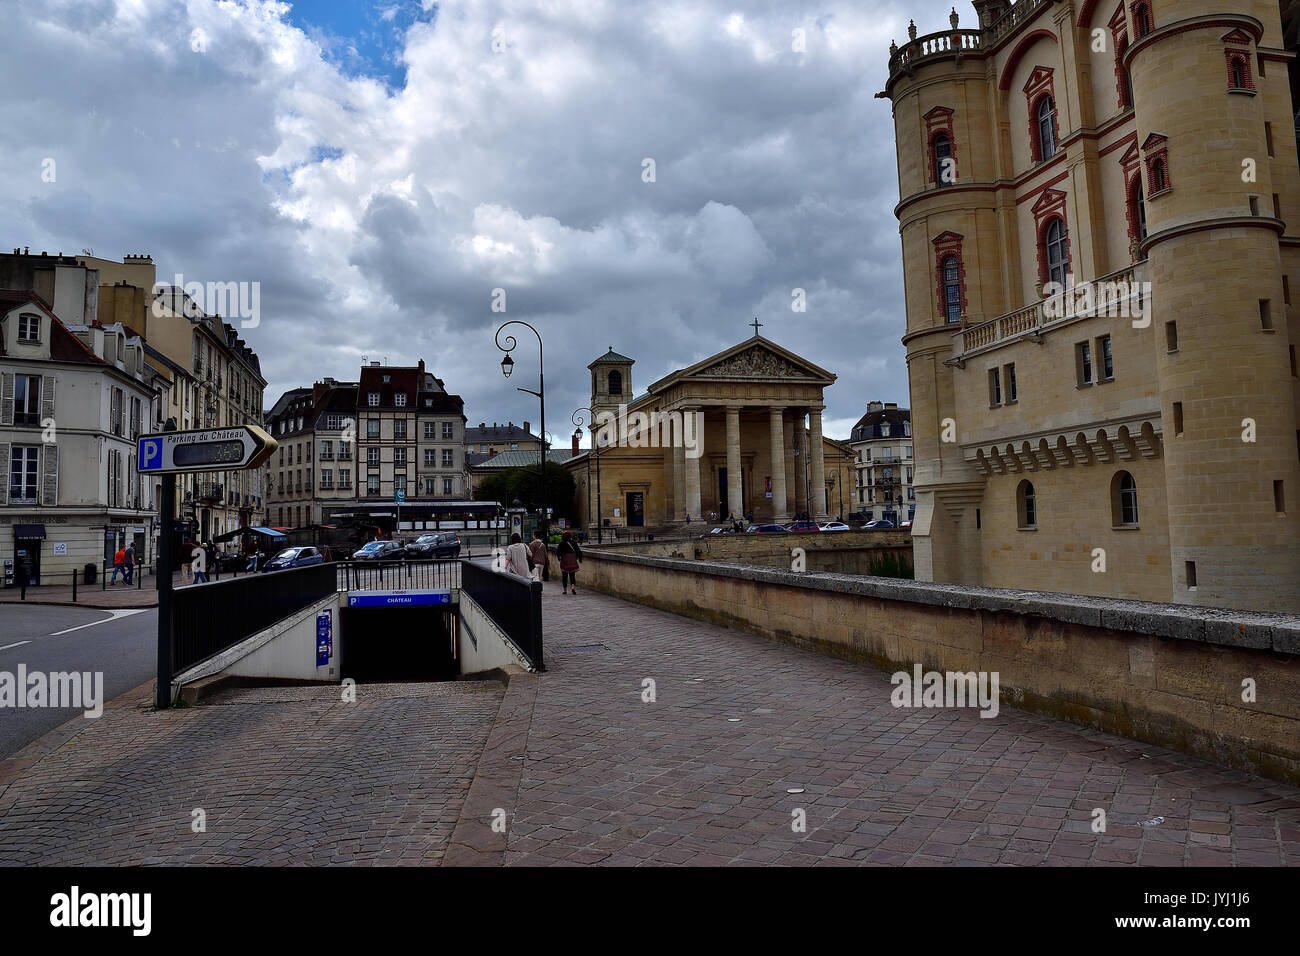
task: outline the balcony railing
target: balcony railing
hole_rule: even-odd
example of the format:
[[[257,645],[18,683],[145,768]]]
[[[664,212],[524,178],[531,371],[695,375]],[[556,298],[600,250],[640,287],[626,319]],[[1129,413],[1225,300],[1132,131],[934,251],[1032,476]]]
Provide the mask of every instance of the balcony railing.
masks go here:
[[[890,72],[891,78],[900,72],[913,70],[918,63],[931,59],[979,51],[983,44],[983,35],[981,30],[950,29],[945,31],[912,38],[901,48],[891,43]]]
[[[955,333],[953,337],[956,358],[948,361],[959,361],[969,354],[1021,337],[1036,338],[1060,323],[1100,315],[1136,318],[1150,303],[1146,301],[1147,290],[1138,275],[1145,273],[1139,262],[1095,281],[1077,285],[1064,292]]]
[[[987,45],[992,46],[1022,23],[1032,16],[1041,8],[1054,0],[1017,0],[1003,16],[988,28],[987,35]]]
[[[196,482],[195,487],[195,498],[202,501],[221,501],[225,495],[222,483],[206,482]]]

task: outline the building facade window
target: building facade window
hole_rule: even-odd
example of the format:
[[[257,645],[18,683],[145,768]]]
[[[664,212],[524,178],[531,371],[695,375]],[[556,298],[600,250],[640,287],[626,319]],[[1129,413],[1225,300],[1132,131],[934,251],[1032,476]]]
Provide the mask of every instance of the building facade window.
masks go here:
[[[441,467],[446,468],[454,467],[454,449],[442,449],[441,458]]]
[[[959,277],[959,267],[957,259],[953,255],[944,259],[942,266],[943,272],[944,304],[947,323],[956,323],[960,321],[961,315],[961,291]]]
[[[1045,95],[1039,101],[1036,113],[1036,128],[1040,162],[1051,158],[1056,153],[1056,113],[1053,98],[1049,95]]]
[[[423,456],[423,462],[424,466],[429,468],[436,467],[437,463],[436,457],[437,455],[437,449],[424,449]]]
[[[443,480],[443,495],[452,495],[452,479],[447,478]]]
[[[379,476],[367,476],[367,496],[378,496],[380,492],[380,481]]]
[[[404,467],[407,463],[407,448],[394,448],[394,465],[398,467]]]
[[[404,419],[395,419],[393,423],[394,432],[393,436],[395,440],[405,440],[407,437],[407,421]]]
[[[1113,524],[1118,527],[1136,527],[1138,523],[1138,507],[1136,482],[1128,471],[1119,471],[1112,478],[1112,499]]]
[[[1069,266],[1069,256],[1064,221],[1058,218],[1051,221],[1047,227],[1045,241],[1048,280],[1064,288],[1066,285]]]
[[[1016,379],[1015,364],[1009,364],[1004,367],[1004,373],[1006,393],[1006,403],[1010,404],[1018,402],[1018,395]]]
[[[380,439],[380,422],[376,419],[367,419],[367,439]]]
[[[951,185],[957,181],[957,163],[953,125],[954,111],[946,107],[938,106],[931,109],[923,118],[926,125],[925,134],[928,152],[926,165],[930,182],[936,186]]]
[[[454,423],[449,421],[441,423],[442,429],[442,440],[452,440],[454,437]]]
[[[1140,39],[1150,33],[1154,29],[1150,2],[1138,2],[1133,5],[1132,13],[1135,36]]]
[[[423,438],[426,440],[431,440],[436,438],[436,422],[426,421],[423,428]]]
[[[622,378],[621,373],[617,370],[611,370],[608,376],[608,389],[610,395],[618,395],[622,394]]]
[[[370,447],[367,450],[367,466],[378,466],[380,463],[380,451],[378,448]]]
[[[36,375],[15,375],[14,384],[14,425],[38,426],[40,421],[41,377]]]
[[[939,134],[934,137],[933,148],[935,166],[932,173],[935,184],[940,187],[950,185],[954,180],[950,138],[945,134]]]
[[[16,445],[11,447],[9,467],[9,503],[34,504],[37,499],[37,486],[39,446],[26,446]]]
[[[1100,364],[1100,381],[1109,381],[1113,379],[1113,364],[1111,340],[1111,335],[1104,335],[1097,340],[1098,348],[1098,357]]]
[[[40,317],[32,314],[20,314],[18,320],[18,341],[30,344],[39,343]]]
[[[1091,342],[1076,343],[1076,369],[1077,385],[1081,387],[1091,385],[1093,380],[1092,375],[1092,363]]]
[[[1018,527],[1022,530],[1031,530],[1036,529],[1036,496],[1033,484],[1027,480],[1022,480],[1017,487],[1017,499]]]
[[[368,405],[371,407],[377,407],[380,403],[380,393],[376,392],[370,392],[367,397]]]
[[[989,370],[988,374],[989,384],[989,402],[991,407],[999,407],[1002,403],[1002,398],[1000,370],[996,367]]]
[[[407,395],[404,393],[399,393],[395,395],[395,403],[397,407],[405,407],[407,404]]]
[[[939,314],[946,325],[960,322],[967,309],[967,302],[962,248],[964,236],[951,232],[943,232],[932,241],[935,251]]]

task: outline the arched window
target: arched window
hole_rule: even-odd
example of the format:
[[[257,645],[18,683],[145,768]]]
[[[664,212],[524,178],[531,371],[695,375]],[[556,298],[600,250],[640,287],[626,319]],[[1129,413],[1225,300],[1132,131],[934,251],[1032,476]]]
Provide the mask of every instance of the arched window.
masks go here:
[[[1036,529],[1036,498],[1033,484],[1027,480],[1022,480],[1017,487],[1017,498],[1018,526],[1022,529]]]
[[[1152,24],[1151,13],[1149,4],[1144,2],[1136,4],[1133,9],[1134,27],[1137,38],[1145,36],[1152,31]]]
[[[1139,238],[1143,240],[1147,237],[1147,222],[1145,210],[1144,197],[1140,176],[1138,176],[1135,185],[1135,199],[1137,218],[1139,229]]]
[[[942,261],[945,311],[947,323],[956,323],[960,321],[961,315],[961,301],[960,276],[958,260],[952,255]]]
[[[608,387],[610,395],[621,395],[623,390],[621,373],[617,370],[611,370],[608,376]]]
[[[1126,471],[1119,471],[1113,476],[1111,486],[1112,512],[1113,524],[1118,527],[1134,527],[1138,525],[1138,506],[1136,484],[1131,474]]]
[[[951,142],[947,134],[940,134],[934,137],[933,147],[935,167],[933,173],[936,186],[943,186],[950,185],[953,180],[952,165],[949,161],[951,157]]]
[[[1121,102],[1120,108],[1129,108],[1133,106],[1133,98],[1131,74],[1123,65],[1123,59],[1129,45],[1128,38],[1124,37],[1117,47],[1116,54],[1115,69],[1119,78]]]
[[[1068,248],[1064,224],[1061,219],[1055,218],[1048,226],[1045,239],[1048,268],[1048,279],[1062,287],[1066,285],[1068,266]]]
[[[1052,97],[1048,95],[1040,99],[1037,110],[1037,129],[1039,144],[1039,158],[1044,161],[1052,157],[1056,149],[1055,124],[1055,109]]]
[[[1157,160],[1151,164],[1151,170],[1153,185],[1153,193],[1158,193],[1166,188],[1167,182],[1166,170],[1163,161]]]

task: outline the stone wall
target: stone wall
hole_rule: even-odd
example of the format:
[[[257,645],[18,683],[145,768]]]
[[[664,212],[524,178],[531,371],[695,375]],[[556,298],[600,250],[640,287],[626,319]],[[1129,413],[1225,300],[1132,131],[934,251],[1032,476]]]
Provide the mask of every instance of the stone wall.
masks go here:
[[[799,574],[776,569],[631,554],[623,549],[588,549],[581,574],[586,585],[616,596],[890,670],[980,671],[998,672],[1003,703],[1191,753],[1218,763],[1300,784],[1300,617],[1191,607],[1073,595],[827,574]],[[1243,681],[1254,682],[1255,702],[1243,703]]]
[[[773,568],[790,569],[792,565],[792,549],[803,548],[807,570],[849,574],[868,574],[873,560],[886,556],[897,557],[912,566],[912,549],[909,531],[883,531],[879,532],[813,532],[800,534],[706,535],[701,537],[619,545],[614,549],[619,553],[756,565]]]

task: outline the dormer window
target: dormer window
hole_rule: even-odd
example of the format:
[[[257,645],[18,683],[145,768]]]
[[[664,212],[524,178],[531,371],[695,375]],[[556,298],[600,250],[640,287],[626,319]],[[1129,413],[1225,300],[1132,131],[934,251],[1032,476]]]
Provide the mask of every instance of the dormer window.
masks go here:
[[[382,381],[385,385],[391,383],[391,374],[384,374],[382,377]]]
[[[370,392],[368,395],[368,405],[371,407],[377,407],[380,403],[380,394],[377,392]]]
[[[404,393],[398,393],[395,397],[395,403],[397,407],[405,407],[407,403],[407,395]]]
[[[890,433],[890,426],[888,422],[882,422],[880,427],[880,431],[881,437],[889,437]]]
[[[40,320],[39,315],[29,314],[20,314],[18,318],[18,342],[35,343],[39,342]]]

